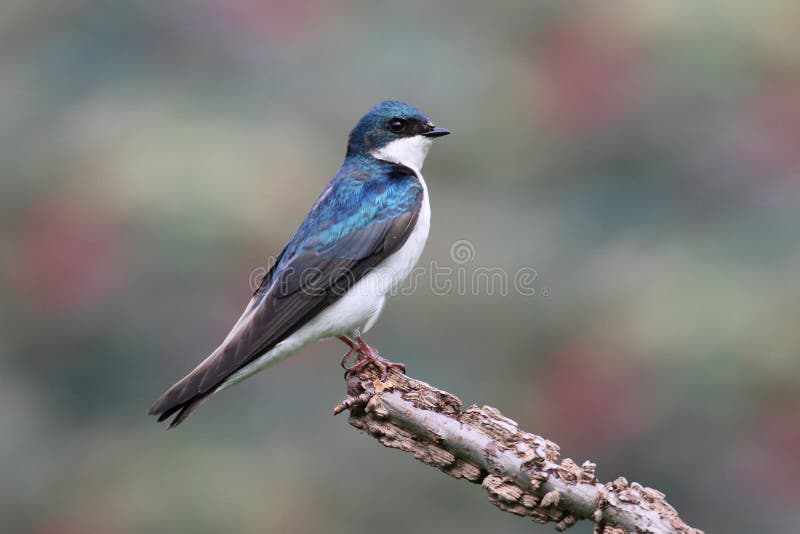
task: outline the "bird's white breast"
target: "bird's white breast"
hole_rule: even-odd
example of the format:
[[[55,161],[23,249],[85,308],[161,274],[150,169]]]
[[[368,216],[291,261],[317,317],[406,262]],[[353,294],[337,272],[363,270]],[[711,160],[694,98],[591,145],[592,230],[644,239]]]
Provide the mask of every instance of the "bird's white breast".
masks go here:
[[[427,187],[423,177],[418,173],[417,175],[423,189],[423,198],[416,224],[403,246],[393,254],[387,258],[365,277],[376,276],[380,280],[379,285],[383,295],[393,290],[409,276],[420,258],[428,237],[430,228],[431,211]]]
[[[385,260],[364,279],[374,276],[380,277],[378,285],[381,290],[380,294],[384,295],[394,289],[408,277],[418,262],[427,240],[430,228],[431,211],[428,191],[426,183],[421,173],[421,169],[433,139],[419,135],[412,137],[397,139],[371,154],[376,158],[403,165],[413,170],[423,188],[423,197],[419,215],[415,226],[404,245],[396,252]]]

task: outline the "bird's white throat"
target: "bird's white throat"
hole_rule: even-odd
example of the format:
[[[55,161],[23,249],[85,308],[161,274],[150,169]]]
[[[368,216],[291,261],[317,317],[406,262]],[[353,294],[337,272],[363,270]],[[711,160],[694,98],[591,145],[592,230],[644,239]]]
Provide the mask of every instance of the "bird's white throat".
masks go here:
[[[401,138],[393,141],[381,148],[371,152],[371,155],[377,159],[388,161],[406,166],[410,168],[419,174],[433,139],[421,135],[417,135],[412,137]]]

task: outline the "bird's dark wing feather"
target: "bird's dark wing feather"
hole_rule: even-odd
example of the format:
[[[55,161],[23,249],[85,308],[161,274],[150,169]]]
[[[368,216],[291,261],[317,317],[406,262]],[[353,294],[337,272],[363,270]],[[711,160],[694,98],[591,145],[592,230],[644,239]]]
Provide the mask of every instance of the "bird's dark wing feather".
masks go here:
[[[165,393],[150,409],[151,415],[160,415],[160,421],[178,412],[170,427],[177,426],[209,395],[229,377],[285,339],[340,297],[369,271],[401,247],[405,242],[415,226],[421,205],[422,191],[406,211],[393,218],[379,219],[342,237],[323,250],[306,250],[297,253],[277,271],[273,268],[262,283],[254,299],[261,299],[238,331],[188,375]]]

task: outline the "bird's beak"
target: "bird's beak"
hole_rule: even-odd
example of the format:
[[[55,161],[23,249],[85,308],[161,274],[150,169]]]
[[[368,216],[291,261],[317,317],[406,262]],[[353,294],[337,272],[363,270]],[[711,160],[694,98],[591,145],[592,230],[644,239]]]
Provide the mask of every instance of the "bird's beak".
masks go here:
[[[444,128],[436,127],[431,130],[424,132],[421,135],[428,137],[434,138],[443,136],[447,135],[451,133],[451,131]]]

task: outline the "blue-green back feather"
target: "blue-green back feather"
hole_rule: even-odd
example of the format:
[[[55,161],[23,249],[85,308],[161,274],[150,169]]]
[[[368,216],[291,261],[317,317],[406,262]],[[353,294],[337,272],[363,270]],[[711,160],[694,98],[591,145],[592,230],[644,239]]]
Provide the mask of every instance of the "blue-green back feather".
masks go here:
[[[336,246],[354,232],[385,221],[392,220],[409,211],[418,208],[423,194],[423,187],[412,171],[401,166],[369,157],[355,157],[348,159],[317,200],[301,226],[287,244],[273,273],[272,280],[279,278],[282,272],[299,253],[311,252],[323,257],[359,259],[363,256],[365,243],[351,243],[349,247]]]

